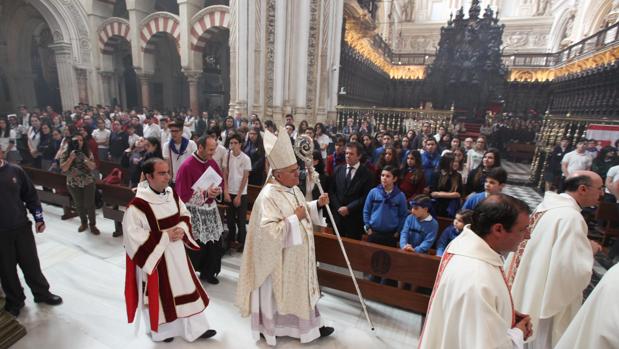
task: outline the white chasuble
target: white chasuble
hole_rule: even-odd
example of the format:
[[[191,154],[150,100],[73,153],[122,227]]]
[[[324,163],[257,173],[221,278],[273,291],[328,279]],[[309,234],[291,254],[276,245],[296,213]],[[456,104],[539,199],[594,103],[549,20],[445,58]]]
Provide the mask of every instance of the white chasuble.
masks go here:
[[[584,290],[590,282],[593,264],[593,256],[590,243],[587,237],[588,227],[580,212],[581,208],[575,200],[567,194],[558,194],[547,191],[543,201],[532,215],[541,215],[537,220],[517,266],[509,265],[508,270],[514,282],[511,289],[516,309],[531,316],[533,327],[533,334],[527,342],[528,348],[553,348],[582,304]]]
[[[189,213],[183,203],[169,186],[164,193],[158,194],[151,190],[147,183],[141,183],[138,187],[136,195],[128,207],[123,218],[124,243],[127,254],[127,263],[125,293],[129,322],[133,322],[137,311],[142,311],[145,304],[151,329],[155,341],[176,336],[181,336],[190,341],[195,340],[209,328],[203,313],[209,302],[207,295],[195,273],[184,248],[199,249],[192,235]],[[181,240],[172,242],[165,231],[179,226],[186,233]],[[142,287],[142,281],[146,281],[146,288]]]
[[[608,270],[587,299],[555,347],[555,349],[590,348],[601,349],[619,349],[619,265],[616,265]]]
[[[252,329],[255,337],[262,333],[267,339],[268,344],[275,345],[275,336],[290,336],[300,338],[303,343],[319,337],[318,329],[321,324],[316,305],[320,295],[316,269],[316,260],[314,246],[313,225],[325,226],[325,222],[319,211],[316,201],[307,203],[301,191],[296,187],[288,188],[275,182],[266,184],[254,204],[251,215],[237,290],[237,305],[240,309],[242,316],[252,316]],[[299,220],[293,211],[300,205],[306,208],[307,219]]]
[[[512,328],[515,322],[515,314],[512,302],[502,269],[503,260],[499,254],[490,248],[488,244],[466,226],[462,233],[450,243],[443,257],[429,304],[428,312],[419,343],[419,348],[436,349],[470,349],[475,348],[502,349],[523,348],[523,332],[516,328]]]

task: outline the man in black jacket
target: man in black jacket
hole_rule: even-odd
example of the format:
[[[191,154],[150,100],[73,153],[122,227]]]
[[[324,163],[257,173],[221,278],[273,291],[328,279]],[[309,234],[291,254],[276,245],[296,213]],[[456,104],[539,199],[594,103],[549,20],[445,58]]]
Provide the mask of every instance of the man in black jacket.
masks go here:
[[[357,142],[347,143],[345,153],[346,163],[336,167],[331,183],[329,194],[333,214],[339,231],[342,236],[360,240],[364,232],[363,227],[363,207],[368,193],[373,186],[373,175],[366,167],[359,162],[363,151],[362,145]]]
[[[26,207],[34,217],[36,233],[42,233],[45,229],[42,208],[35,189],[31,181],[22,168],[4,161],[4,151],[0,149],[0,187],[3,193],[3,200],[0,200],[0,280],[6,296],[5,310],[11,314],[17,317],[24,305],[25,295],[18,276],[16,268],[18,264],[23,272],[25,279],[33,294],[35,303],[45,303],[51,305],[57,305],[62,303],[62,298],[49,292],[49,285],[41,270],[34,238],[31,227],[32,223],[27,219]]]

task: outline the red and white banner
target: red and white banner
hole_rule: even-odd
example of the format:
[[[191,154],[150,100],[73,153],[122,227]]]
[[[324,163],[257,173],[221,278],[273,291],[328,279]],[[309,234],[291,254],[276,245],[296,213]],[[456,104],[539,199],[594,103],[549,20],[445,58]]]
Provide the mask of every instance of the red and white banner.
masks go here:
[[[586,132],[586,139],[593,139],[601,143],[602,147],[609,145],[614,146],[614,144],[619,138],[619,125],[590,124]]]

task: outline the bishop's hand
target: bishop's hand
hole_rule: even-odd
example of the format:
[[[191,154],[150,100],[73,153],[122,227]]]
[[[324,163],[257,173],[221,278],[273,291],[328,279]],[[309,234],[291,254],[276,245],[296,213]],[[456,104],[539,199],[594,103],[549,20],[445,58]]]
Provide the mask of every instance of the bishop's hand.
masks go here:
[[[294,212],[300,221],[306,218],[307,216],[305,207],[301,206],[298,206],[295,210]]]

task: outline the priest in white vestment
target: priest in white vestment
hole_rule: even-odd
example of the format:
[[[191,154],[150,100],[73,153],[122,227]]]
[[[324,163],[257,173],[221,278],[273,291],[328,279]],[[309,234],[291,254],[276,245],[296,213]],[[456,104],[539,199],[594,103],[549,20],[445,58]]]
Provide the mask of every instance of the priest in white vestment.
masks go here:
[[[590,348],[601,349],[619,349],[619,265],[615,265],[606,272],[568,327],[554,349]]]
[[[299,182],[299,170],[290,139],[284,128],[280,127],[278,137],[267,131],[264,138],[266,156],[273,172],[255,202],[251,214],[237,289],[237,305],[240,309],[242,316],[250,316],[252,333],[255,340],[259,340],[261,335],[265,337],[267,344],[275,345],[277,336],[287,336],[301,339],[301,343],[309,342],[319,337],[331,335],[333,328],[322,326],[322,320],[317,305],[320,295],[316,269],[316,262],[313,229],[313,225],[325,226],[325,221],[318,209],[328,204],[328,196],[324,193],[317,201],[307,202],[297,186]]]
[[[126,263],[125,297],[129,322],[133,322],[137,314],[138,328],[141,312],[144,316],[147,330],[153,341],[171,342],[176,337],[181,337],[188,341],[215,336],[216,331],[210,329],[204,312],[209,303],[209,299],[196,274],[186,253],[185,248],[196,250],[199,246],[193,238],[189,212],[176,193],[168,185],[170,178],[168,162],[156,157],[143,162],[142,168],[147,181],[141,182],[138,186],[135,198],[130,203],[123,217],[124,244],[127,253]]]
[[[530,318],[515,311],[502,269],[503,261],[502,255],[515,250],[528,233],[528,207],[524,202],[503,194],[496,194],[490,196],[479,204],[474,211],[473,224],[466,226],[461,234],[449,244],[442,258],[429,305],[426,319],[419,342],[419,348],[436,349],[475,349],[479,348],[498,349],[522,348],[524,341],[531,333]]]
[[[601,246],[587,239],[588,227],[580,212],[582,208],[597,205],[603,193],[603,182],[599,175],[590,171],[577,171],[565,180],[565,193],[559,194],[550,191],[546,192],[544,199],[531,216],[532,228],[531,239],[524,242],[507,263],[508,280],[514,280],[511,289],[516,308],[530,315],[536,332],[527,343],[527,349],[549,349],[554,347],[582,304],[583,298],[583,291],[590,283],[595,253],[600,252]]]

